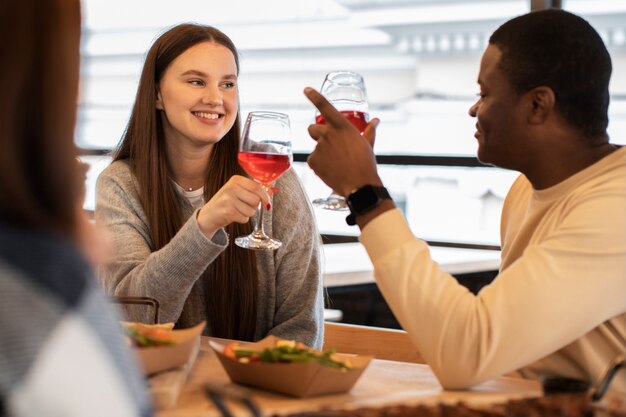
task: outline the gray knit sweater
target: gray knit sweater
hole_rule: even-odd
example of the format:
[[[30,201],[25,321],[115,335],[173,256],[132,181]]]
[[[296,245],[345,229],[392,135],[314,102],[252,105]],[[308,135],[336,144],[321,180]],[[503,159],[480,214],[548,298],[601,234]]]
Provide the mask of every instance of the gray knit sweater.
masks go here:
[[[202,272],[229,245],[229,237],[222,228],[210,240],[200,231],[193,208],[186,198],[179,196],[185,222],[179,231],[166,246],[155,252],[150,236],[147,218],[139,201],[136,180],[126,161],[116,161],[104,170],[97,180],[96,221],[108,229],[113,240],[113,256],[100,273],[100,277],[107,292],[116,295],[153,297],[160,302],[161,321],[174,322],[181,327],[190,327],[205,319],[206,309]],[[320,271],[319,236],[313,217],[311,206],[295,173],[290,169],[276,182],[281,191],[273,197],[273,209],[264,213],[264,224],[266,231],[284,243],[277,251],[256,251],[258,276],[258,307],[255,339],[260,339],[268,335],[297,340],[314,347],[321,347],[323,340],[323,288]],[[148,321],[150,311],[136,309],[127,311],[128,320]],[[210,336],[210,328],[204,332]]]

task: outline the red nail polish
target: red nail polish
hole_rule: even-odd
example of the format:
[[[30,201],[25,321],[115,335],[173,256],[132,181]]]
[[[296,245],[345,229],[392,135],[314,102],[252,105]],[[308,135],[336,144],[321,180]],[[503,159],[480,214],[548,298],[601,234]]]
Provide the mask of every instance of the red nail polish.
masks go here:
[[[269,211],[271,208],[271,204],[269,201],[266,205],[267,210]]]

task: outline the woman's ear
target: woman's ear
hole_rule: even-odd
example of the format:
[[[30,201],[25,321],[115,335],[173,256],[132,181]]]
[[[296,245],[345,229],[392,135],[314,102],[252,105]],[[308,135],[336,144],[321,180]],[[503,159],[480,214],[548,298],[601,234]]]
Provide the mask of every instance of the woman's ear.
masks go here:
[[[527,93],[530,104],[530,109],[528,117],[529,124],[540,124],[545,122],[550,114],[555,111],[556,105],[556,100],[554,92],[551,88],[545,86],[541,86],[533,89]]]
[[[160,110],[164,110],[160,91],[158,89],[157,91],[157,97],[155,107],[156,105],[156,109]]]

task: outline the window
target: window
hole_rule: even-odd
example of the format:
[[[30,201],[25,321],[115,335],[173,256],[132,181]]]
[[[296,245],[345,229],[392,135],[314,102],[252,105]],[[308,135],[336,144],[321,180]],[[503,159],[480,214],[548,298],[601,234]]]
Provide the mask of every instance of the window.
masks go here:
[[[499,244],[499,215],[504,195],[517,173],[480,165],[475,161],[474,120],[466,114],[475,97],[478,65],[489,35],[499,24],[530,9],[529,0],[439,0],[318,0],[314,1],[270,0],[263,2],[244,0],[208,4],[201,0],[183,0],[174,3],[164,0],[134,0],[116,8],[109,0],[85,0],[85,27],[82,52],[82,91],[76,142],[86,153],[85,159],[93,165],[88,178],[86,208],[94,208],[94,179],[109,161],[102,153],[114,147],[120,139],[132,105],[144,54],[158,33],[167,27],[184,21],[195,21],[219,27],[233,39],[241,54],[240,92],[243,118],[250,110],[273,110],[288,113],[291,119],[298,171],[312,199],[331,192],[303,163],[314,144],[305,129],[313,120],[313,108],[301,94],[305,85],[319,87],[326,72],[337,69],[350,69],[361,73],[365,77],[370,103],[370,114],[382,120],[377,136],[376,151],[381,158],[381,173],[394,198],[405,213],[416,235],[430,241],[495,246]],[[626,4],[619,0],[567,0],[562,7],[587,17],[603,36],[613,57],[614,69],[609,131],[613,143],[626,143]],[[315,209],[321,233],[353,236],[358,231],[345,225],[343,214]]]

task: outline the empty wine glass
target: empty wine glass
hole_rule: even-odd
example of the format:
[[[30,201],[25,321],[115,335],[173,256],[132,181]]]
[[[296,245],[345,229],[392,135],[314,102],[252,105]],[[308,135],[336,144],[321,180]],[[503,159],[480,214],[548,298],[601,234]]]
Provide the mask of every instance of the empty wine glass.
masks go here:
[[[272,112],[261,112],[257,111],[249,113],[245,123],[238,158],[239,163],[248,175],[263,186],[269,192],[273,182],[277,179],[289,168],[292,160],[290,122],[287,114]],[[260,202],[258,209],[258,213],[253,232],[246,236],[236,237],[235,242],[238,246],[248,249],[276,250],[283,243],[265,234],[263,223],[263,208]]]
[[[342,114],[363,134],[369,120],[367,95],[363,78],[360,74],[349,71],[334,71],[327,74],[321,88],[320,93]],[[333,190],[328,197],[315,199],[312,203],[316,206],[329,210],[348,210],[345,198],[339,195]],[[316,124],[326,124],[323,117],[316,109]]]

